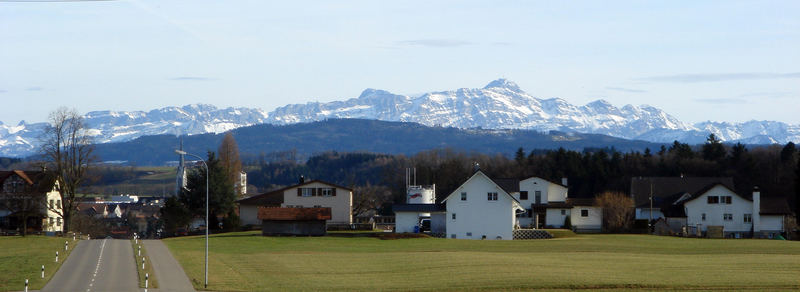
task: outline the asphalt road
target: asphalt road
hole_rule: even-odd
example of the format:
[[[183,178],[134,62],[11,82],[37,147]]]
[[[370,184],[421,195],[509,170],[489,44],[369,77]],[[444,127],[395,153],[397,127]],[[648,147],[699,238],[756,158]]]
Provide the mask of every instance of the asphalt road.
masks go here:
[[[153,291],[168,292],[194,291],[192,284],[183,269],[168,249],[161,240],[142,240],[155,274],[156,274],[159,288]]]
[[[96,291],[100,292],[109,291],[139,291],[137,274],[130,241],[123,239],[96,239],[80,241],[67,260],[60,268],[56,274],[41,291],[60,291],[91,292]]]

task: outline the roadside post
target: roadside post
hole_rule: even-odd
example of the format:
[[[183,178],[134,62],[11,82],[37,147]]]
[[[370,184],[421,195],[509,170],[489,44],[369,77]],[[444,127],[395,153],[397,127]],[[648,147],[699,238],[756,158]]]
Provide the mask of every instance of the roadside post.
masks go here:
[[[57,250],[56,253],[55,262],[58,263],[59,252]]]
[[[147,292],[149,279],[149,273],[146,273],[145,278],[145,290],[143,291]]]
[[[142,259],[142,270],[146,269],[145,268],[145,262],[146,260],[143,256]]]
[[[28,279],[25,279],[25,290],[23,291],[28,292]]]
[[[138,249],[138,256],[141,256],[141,247],[139,244]]]
[[[68,249],[68,241],[65,241],[65,251],[69,250]]]
[[[41,267],[41,278],[44,279],[44,270],[45,268],[43,264]]]

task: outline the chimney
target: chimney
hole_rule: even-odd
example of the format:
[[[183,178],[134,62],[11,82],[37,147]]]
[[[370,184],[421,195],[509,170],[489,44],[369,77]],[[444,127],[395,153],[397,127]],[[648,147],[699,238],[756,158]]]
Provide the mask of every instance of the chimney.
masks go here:
[[[760,191],[758,186],[755,186],[753,190],[752,199],[752,216],[753,236],[757,238],[757,235],[760,231]]]
[[[562,185],[564,186],[568,186],[568,178],[566,177],[562,177],[561,182]]]
[[[299,180],[299,184],[303,184],[305,183],[305,179],[303,175],[300,175]]]

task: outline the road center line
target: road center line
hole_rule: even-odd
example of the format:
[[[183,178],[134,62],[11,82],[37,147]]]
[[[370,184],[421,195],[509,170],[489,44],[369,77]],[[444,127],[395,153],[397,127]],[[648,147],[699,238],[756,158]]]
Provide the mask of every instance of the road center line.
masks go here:
[[[104,239],[101,245],[100,253],[98,259],[97,265],[90,283],[89,286],[89,288],[85,291],[90,292],[91,288],[92,287],[99,270],[102,260],[102,256],[105,244],[106,244],[107,239]]]

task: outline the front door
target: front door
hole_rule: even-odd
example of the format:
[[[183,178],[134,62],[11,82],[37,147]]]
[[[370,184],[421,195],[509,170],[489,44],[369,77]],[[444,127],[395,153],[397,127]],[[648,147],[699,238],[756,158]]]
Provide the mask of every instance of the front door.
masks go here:
[[[536,228],[540,229],[544,227],[546,225],[546,221],[545,220],[546,216],[545,212],[537,212],[536,215],[536,219],[537,223]]]

